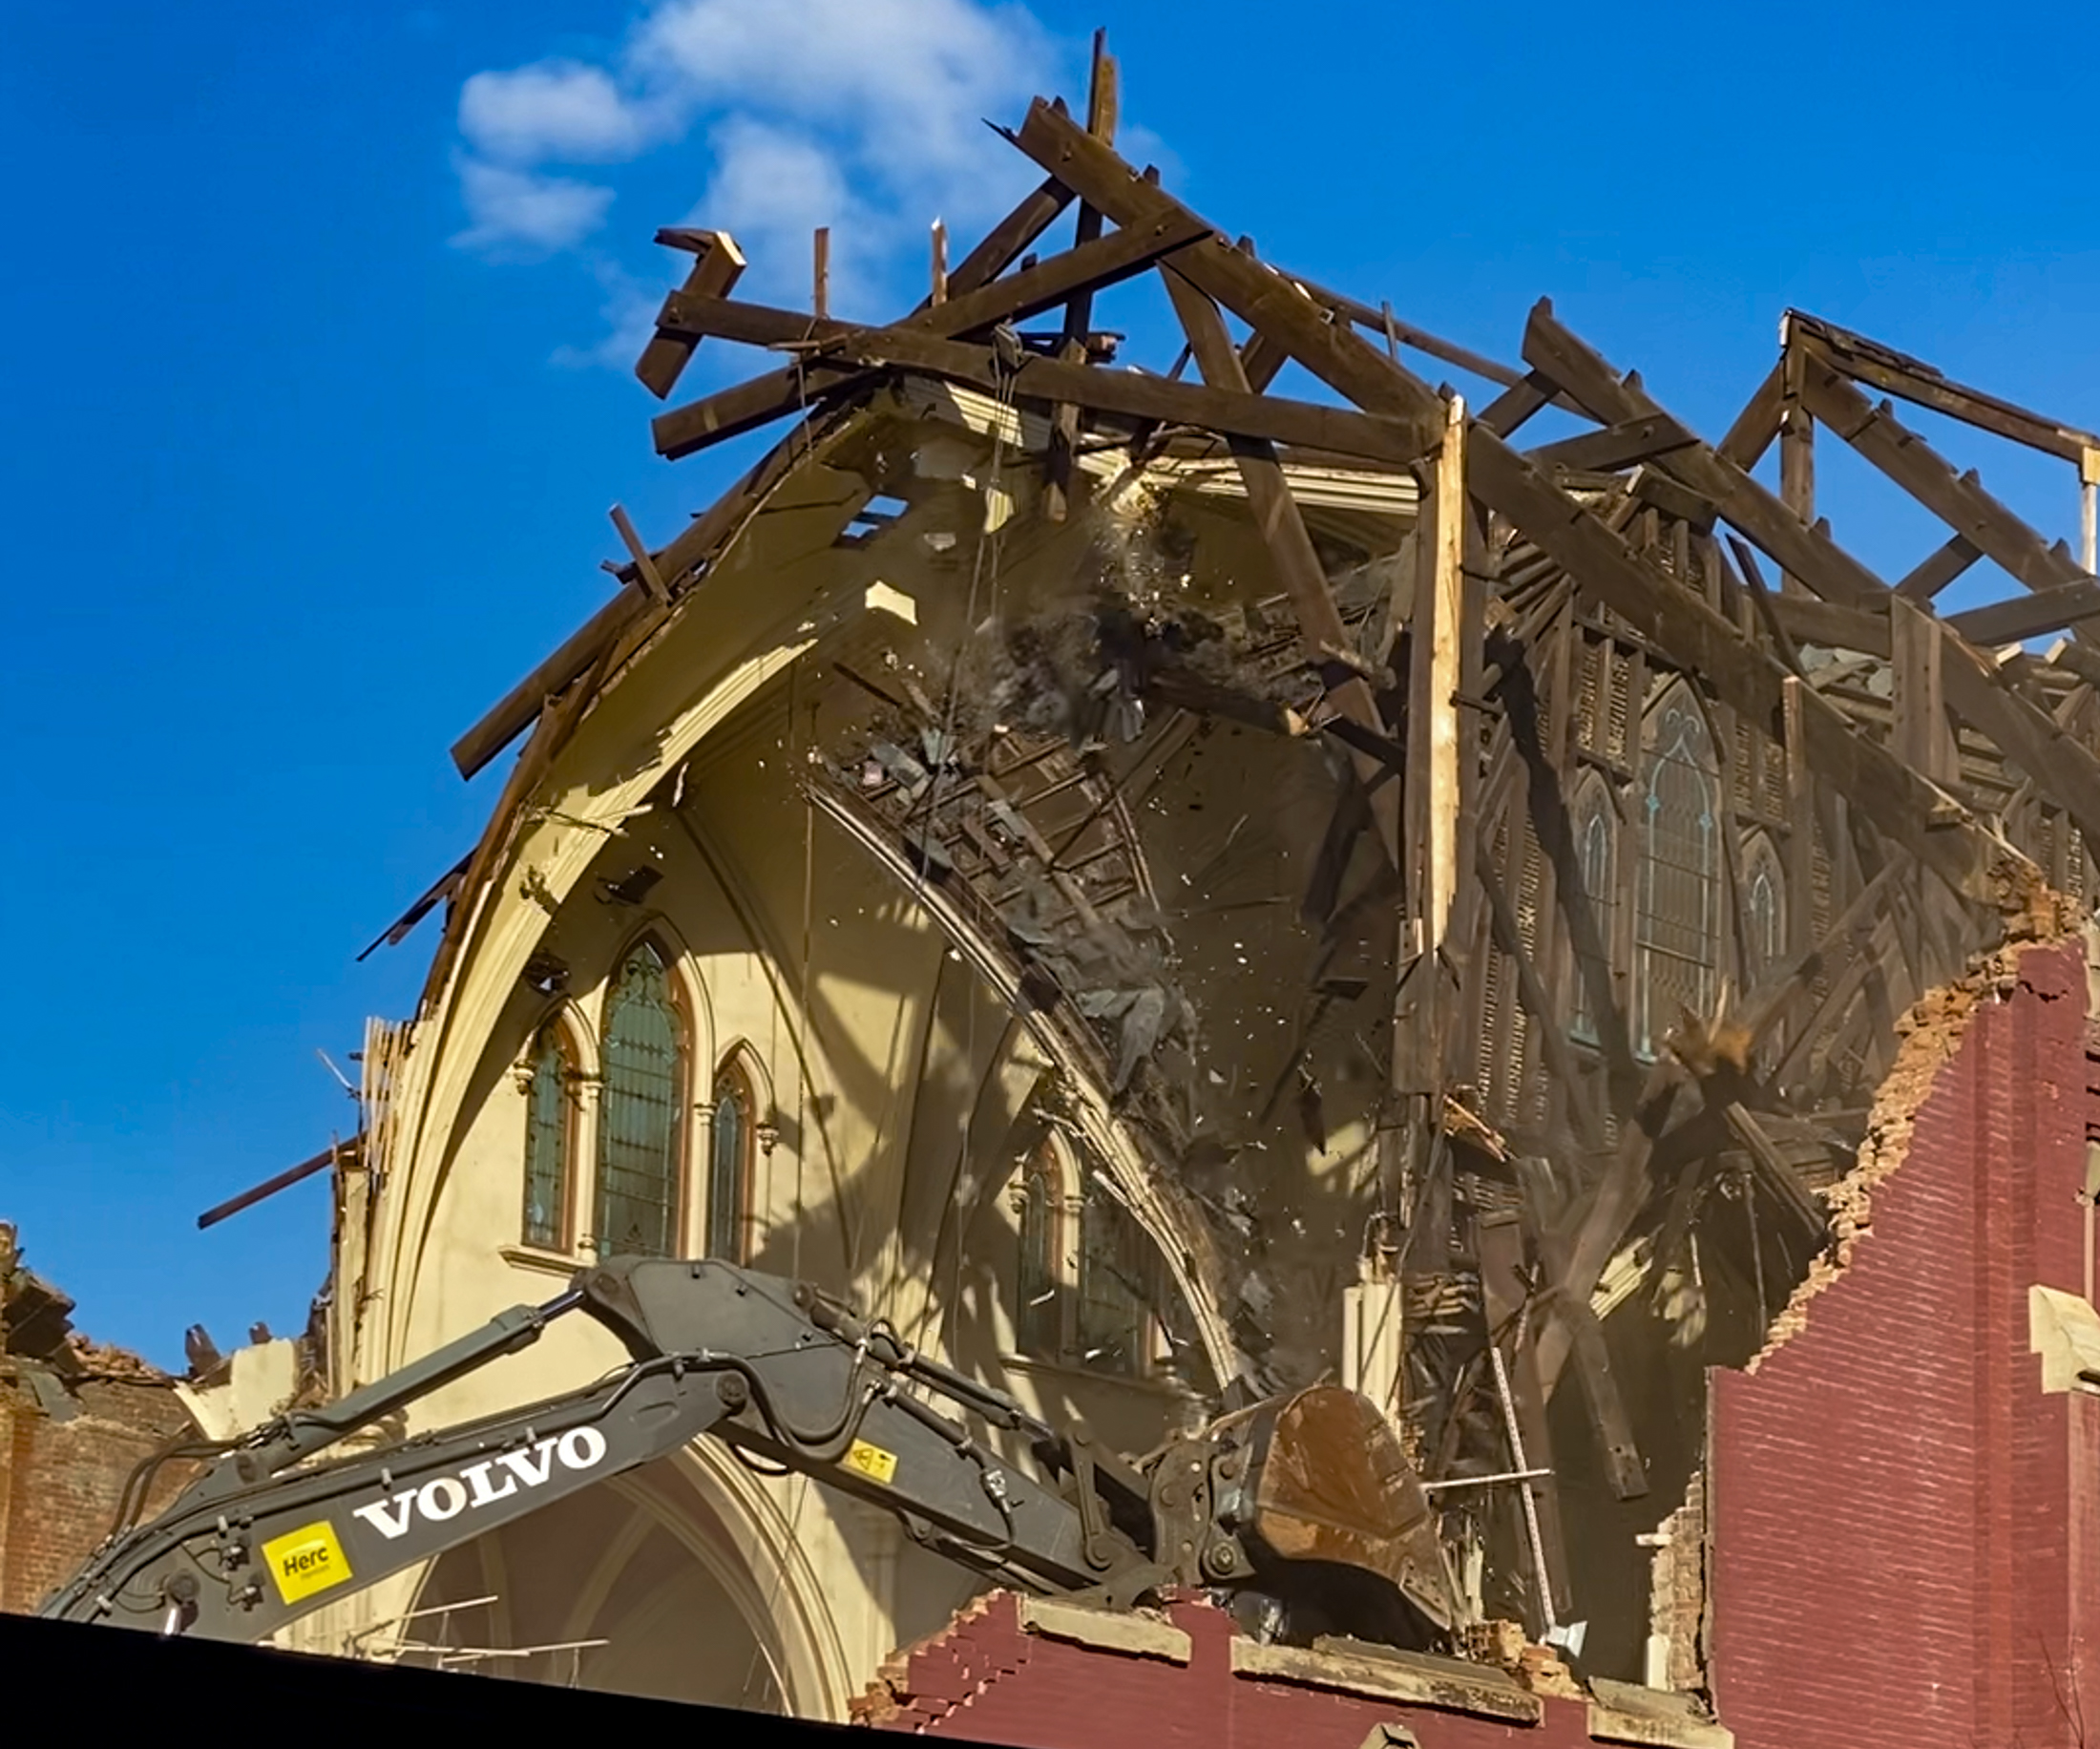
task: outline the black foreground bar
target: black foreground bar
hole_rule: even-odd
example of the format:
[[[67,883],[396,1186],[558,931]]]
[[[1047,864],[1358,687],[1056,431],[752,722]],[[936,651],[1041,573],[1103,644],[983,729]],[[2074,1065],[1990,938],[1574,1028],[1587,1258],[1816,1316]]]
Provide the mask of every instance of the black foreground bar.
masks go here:
[[[135,1725],[139,1742],[153,1741],[167,1728],[171,1701],[192,1704],[204,1697],[240,1711],[222,1717],[325,1722],[335,1740],[351,1740],[362,1726],[396,1728],[420,1719],[432,1730],[517,1731],[516,1740],[730,1742],[761,1749],[868,1749],[881,1739],[869,1730],[479,1675],[343,1660],[204,1640],[164,1640],[150,1633],[0,1613],[0,1672],[32,1680],[44,1692],[94,1697],[98,1729],[116,1740]],[[658,1739],[618,1735],[652,1729],[667,1733]]]

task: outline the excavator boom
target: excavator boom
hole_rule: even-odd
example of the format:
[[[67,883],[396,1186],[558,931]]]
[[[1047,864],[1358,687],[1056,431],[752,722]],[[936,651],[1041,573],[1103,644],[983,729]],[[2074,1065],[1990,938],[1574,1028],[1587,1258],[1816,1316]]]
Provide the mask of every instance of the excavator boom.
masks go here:
[[[304,1613],[707,1435],[894,1511],[915,1541],[1004,1584],[1125,1604],[1172,1582],[1290,1591],[1293,1562],[1351,1567],[1385,1606],[1406,1605],[1434,1623],[1442,1618],[1441,1566],[1422,1497],[1376,1409],[1334,1389],[1247,1411],[1171,1443],[1143,1470],[1095,1444],[1083,1427],[1052,1430],[1010,1397],[917,1353],[890,1330],[810,1288],[721,1262],[620,1258],[579,1272],[568,1292],[542,1306],[516,1308],[431,1355],[327,1406],[289,1414],[225,1450],[154,1521],[118,1531],[39,1613],[252,1643]],[[550,1321],[580,1309],[621,1338],[632,1363],[588,1388],[375,1449],[324,1460],[326,1449],[484,1364],[536,1341]],[[1026,1442],[1048,1478],[1004,1460],[928,1396]]]

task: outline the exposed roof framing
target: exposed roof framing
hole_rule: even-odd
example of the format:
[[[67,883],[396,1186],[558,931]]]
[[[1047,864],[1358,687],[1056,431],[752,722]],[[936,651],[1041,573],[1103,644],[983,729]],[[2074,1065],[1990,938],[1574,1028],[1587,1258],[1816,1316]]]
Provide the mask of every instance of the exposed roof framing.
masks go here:
[[[735,298],[744,257],[721,232],[664,233],[695,261],[663,306],[636,373],[662,398],[703,343],[766,349],[770,369],[660,413],[655,445],[673,459],[773,424],[788,432],[734,489],[653,554],[628,543],[618,594],[454,746],[466,774],[533,730],[479,850],[418,904],[452,900],[439,971],[551,760],[659,631],[704,603],[710,571],[811,454],[865,415],[912,420],[937,405],[1034,471],[1042,522],[1057,525],[1127,480],[1230,512],[1280,599],[1262,605],[1275,645],[1230,675],[1147,654],[1135,685],[1164,717],[1219,719],[1339,751],[1303,912],[1319,922],[1344,909],[1339,870],[1366,837],[1385,858],[1367,899],[1394,910],[1389,1080],[1378,1118],[1378,1208],[1430,1244],[1402,1247],[1408,1268],[1437,1275],[1467,1254],[1453,1154],[1494,1133],[1490,1170],[1542,1275],[1517,1376],[1549,1394],[1564,1363],[1583,1383],[1606,1482],[1625,1500],[1649,1486],[1642,1438],[1614,1380],[1603,1331],[1637,1237],[1656,1280],[1726,1183],[1797,1273],[1821,1231],[1815,1189],[1834,1178],[1894,1045],[1894,1017],[1980,949],[2059,922],[2064,886],[2089,891],[2100,820],[2095,649],[2068,640],[2043,658],[2008,646],[2100,622],[2100,579],[1861,390],[1876,390],[2100,474],[2100,441],[1816,318],[1789,312],[1779,355],[1718,441],[1710,442],[1539,303],[1508,365],[1263,261],[1115,150],[1113,65],[1100,55],[1086,123],[1040,99],[1007,138],[1043,179],[894,323],[861,325]],[[1601,792],[1631,841],[1645,712],[1664,695],[1691,699],[1713,761],[1725,851],[1711,875],[1727,951],[1713,1013],[1639,1014],[1625,973],[1646,928],[1629,866],[1586,864],[1573,815],[1577,796]],[[994,831],[997,769],[940,731],[960,784],[938,820],[950,907],[989,940],[1031,867],[1082,913],[1100,896],[1078,884],[1068,853],[1105,878],[1140,862],[1142,824],[1109,835],[1098,771],[1066,775],[1085,850]],[[1946,543],[1892,584],[1848,551],[1815,514],[1814,443],[1823,426],[1947,525]],[[936,833],[840,756],[824,806],[918,868]],[[1187,345],[1170,369],[1132,369],[1097,327],[1099,298],[1152,294],[1171,308]],[[1444,1417],[1431,1447],[1454,1455],[1480,1354],[1425,1338],[1419,1381]],[[1336,520],[1389,532],[1376,591],[1334,558]],[[1940,611],[1946,590],[1986,558],[2021,587],[2013,599]],[[1775,867],[1796,899],[1752,954],[1752,874]],[[1133,1064],[1066,1014],[1076,1048],[1124,1093]],[[1487,384],[1476,410],[1409,369],[1417,352]],[[1529,444],[1519,433],[1549,406],[1586,421],[1575,434]],[[1496,1304],[1510,1310],[1515,1251],[1497,1226],[1493,1262]],[[1291,363],[1323,387],[1292,397],[1270,390]],[[1015,987],[1046,973],[1011,939]],[[1031,254],[1071,208],[1070,245]],[[1752,472],[1778,445],[1778,491]]]

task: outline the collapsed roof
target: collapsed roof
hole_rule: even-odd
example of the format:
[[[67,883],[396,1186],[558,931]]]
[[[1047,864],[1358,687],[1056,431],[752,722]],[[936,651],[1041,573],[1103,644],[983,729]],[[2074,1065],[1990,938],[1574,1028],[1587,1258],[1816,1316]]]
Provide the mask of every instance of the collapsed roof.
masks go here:
[[[1449,1493],[1452,1543],[1485,1549],[1477,1607],[1548,1622],[1571,1610],[1636,1633],[1624,1570],[1634,1542],[1685,1496],[1699,1463],[1698,1367],[1747,1359],[1829,1238],[1825,1193],[1851,1170],[1905,1009],[1988,949],[2065,929],[2093,888],[2089,837],[2100,821],[2091,502],[2100,438],[2011,406],[1829,323],[1790,312],[1777,360],[1717,442],[1684,425],[1539,303],[1507,367],[1260,260],[1115,153],[1112,66],[1102,61],[1086,122],[1040,100],[1009,141],[1044,173],[1041,183],[895,323],[871,327],[802,311],[735,299],[744,257],[724,233],[660,233],[693,258],[636,370],[663,398],[704,343],[766,348],[783,362],[657,418],[656,449],[674,460],[777,422],[788,432],[734,488],[660,548],[624,522],[619,593],[457,742],[467,776],[528,735],[481,844],[397,926],[447,906],[426,1001],[434,1004],[567,744],[673,627],[804,557],[818,524],[829,577],[871,613],[805,619],[766,679],[806,669],[826,711],[791,779],[1102,1092],[1180,1218],[1212,1385],[1299,1383],[1335,1364],[1336,1300],[1358,1278],[1396,1283],[1407,1333],[1393,1407],[1432,1483],[1537,1468],[1535,1527],[1488,1490]],[[1868,389],[2078,465],[2089,509],[2082,558],[2020,520]],[[1891,583],[1840,545],[1816,512],[1813,456],[1821,434],[1841,440],[1947,525],[1946,543]],[[1166,294],[1186,344],[1156,370],[1122,359],[1096,300],[1141,280]],[[1985,560],[2019,593],[1948,615],[1935,601]],[[1522,428],[1551,407],[1582,423],[1577,435],[1525,448]],[[1431,386],[1410,354],[1485,384],[1477,398]],[[792,508],[803,547],[767,547],[766,517]],[[678,806],[686,768],[640,769]],[[1035,251],[1076,210],[1070,247]],[[1778,491],[1754,474],[1778,444]]]

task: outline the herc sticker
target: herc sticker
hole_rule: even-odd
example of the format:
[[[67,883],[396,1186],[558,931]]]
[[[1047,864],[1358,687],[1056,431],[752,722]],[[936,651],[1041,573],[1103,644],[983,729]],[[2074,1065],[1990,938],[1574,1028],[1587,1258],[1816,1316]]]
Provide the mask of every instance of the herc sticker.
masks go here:
[[[852,1443],[843,1461],[843,1465],[885,1486],[892,1482],[897,1466],[897,1455],[866,1442],[856,1439]]]
[[[331,1524],[325,1520],[295,1529],[262,1544],[262,1554],[283,1601],[287,1605],[351,1579],[352,1571]]]

